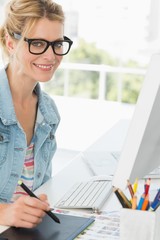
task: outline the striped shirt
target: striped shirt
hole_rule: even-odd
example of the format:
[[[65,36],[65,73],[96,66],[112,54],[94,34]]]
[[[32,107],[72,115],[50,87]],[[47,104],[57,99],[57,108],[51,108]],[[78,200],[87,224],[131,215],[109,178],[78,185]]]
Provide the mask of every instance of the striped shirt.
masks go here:
[[[22,172],[21,179],[26,186],[32,191],[33,187],[34,173],[34,144],[32,141],[31,143],[28,147],[26,151],[26,155],[24,163],[23,171]],[[11,202],[13,202],[17,199],[22,195],[27,195],[27,194],[18,184],[16,188],[16,189],[12,197]]]

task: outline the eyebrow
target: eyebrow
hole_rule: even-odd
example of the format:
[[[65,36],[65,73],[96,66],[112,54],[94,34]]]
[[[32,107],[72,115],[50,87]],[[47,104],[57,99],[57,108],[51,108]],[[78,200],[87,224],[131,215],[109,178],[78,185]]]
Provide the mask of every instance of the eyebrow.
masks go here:
[[[15,33],[11,34],[13,35],[15,39],[20,40],[22,36],[20,33]],[[30,39],[41,40],[45,40],[50,42],[49,40],[48,40],[44,38],[38,38],[34,37],[34,38],[25,37],[23,38]],[[53,41],[51,41],[52,42],[58,41],[62,41],[65,39],[63,38],[59,38]]]
[[[65,38],[61,38],[51,41],[50,41],[44,38],[36,38],[38,37],[32,38],[26,37],[24,38],[31,39],[40,40],[44,40],[50,42],[63,41],[64,39]]]

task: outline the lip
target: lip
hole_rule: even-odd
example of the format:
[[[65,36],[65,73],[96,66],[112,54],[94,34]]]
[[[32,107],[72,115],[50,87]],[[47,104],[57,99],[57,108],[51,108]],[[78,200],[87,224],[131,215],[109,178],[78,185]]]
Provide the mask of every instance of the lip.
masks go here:
[[[49,71],[54,68],[52,67],[55,65],[51,64],[35,64],[34,62],[34,66],[43,71]]]

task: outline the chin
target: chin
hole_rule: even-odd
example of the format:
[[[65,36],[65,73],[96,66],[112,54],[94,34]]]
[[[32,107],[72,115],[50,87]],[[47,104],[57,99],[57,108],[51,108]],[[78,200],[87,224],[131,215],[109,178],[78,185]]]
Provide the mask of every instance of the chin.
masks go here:
[[[46,82],[50,81],[53,77],[54,76],[54,72],[53,72],[49,74],[38,74],[34,77],[36,78],[38,82]]]
[[[49,78],[41,78],[37,79],[37,82],[46,83],[44,82],[49,82],[52,78],[53,76]]]

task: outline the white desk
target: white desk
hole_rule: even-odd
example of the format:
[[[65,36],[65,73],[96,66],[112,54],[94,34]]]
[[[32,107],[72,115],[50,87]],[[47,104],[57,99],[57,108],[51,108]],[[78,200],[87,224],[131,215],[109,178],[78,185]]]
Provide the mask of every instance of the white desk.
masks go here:
[[[52,178],[37,190],[36,189],[36,194],[45,193],[48,195],[48,198],[51,205],[52,206],[61,198],[66,191],[68,191],[71,186],[78,181],[81,181],[89,178],[93,176],[91,172],[87,166],[84,162],[82,157],[82,153],[80,153],[66,166],[58,173]],[[119,150],[122,148],[124,140],[125,135],[126,135],[129,124],[128,120],[123,120],[119,122],[113,127],[113,128],[106,133],[100,138],[91,146],[87,149],[86,148],[86,152],[95,151],[97,151],[97,154],[102,151]],[[103,209],[108,210],[119,210],[121,207],[115,195],[111,193],[111,195],[104,206]],[[1,226],[0,227],[0,232],[2,232],[7,229],[7,227]],[[158,182],[156,187],[156,184],[155,186],[156,190],[159,186]]]
[[[93,175],[87,166],[84,162],[82,158],[82,153],[80,153],[63,169],[52,178],[48,181],[35,192],[36,194],[45,193],[48,195],[49,203],[50,201],[51,206],[53,206],[74,183],[93,177]],[[122,120],[115,124],[113,128],[107,132],[101,137],[91,146],[87,149],[86,148],[86,152],[93,151],[100,151],[120,150],[122,147],[124,141],[124,137],[129,124],[129,120]],[[106,209],[112,209],[119,208],[118,200],[114,197],[111,202],[110,197],[104,207]],[[7,228],[3,226],[0,226],[0,232],[4,231]]]
[[[83,153],[79,153],[74,159],[51,179],[37,190],[36,193],[44,192],[48,194],[49,200],[52,206],[53,205],[57,202],[60,197],[75,183],[79,181],[86,180],[91,177],[93,177],[93,174],[87,166],[85,162],[83,160]],[[92,145],[88,148],[87,148],[85,152],[91,152],[93,151],[97,153],[97,158],[99,152],[103,152],[105,155],[105,151],[109,151],[113,150],[118,151],[122,149],[123,144],[127,131],[129,125],[129,121],[125,119],[120,121],[116,124],[107,132],[101,137]]]

